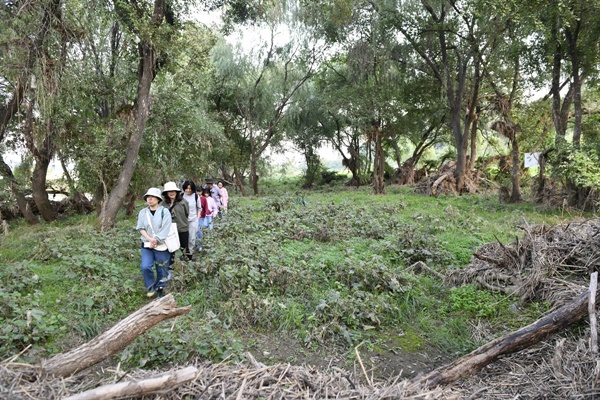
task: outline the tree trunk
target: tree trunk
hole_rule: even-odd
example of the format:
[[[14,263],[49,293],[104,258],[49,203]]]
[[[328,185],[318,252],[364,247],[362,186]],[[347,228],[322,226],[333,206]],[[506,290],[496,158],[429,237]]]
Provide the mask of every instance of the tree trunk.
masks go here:
[[[404,162],[400,168],[398,174],[397,183],[401,185],[411,185],[415,183],[415,164],[414,159],[411,157],[404,161]]]
[[[458,115],[453,115],[452,120],[452,129],[454,133],[455,140],[455,144],[457,152],[456,168],[454,174],[457,192],[460,194],[465,186],[465,178],[467,167],[467,159],[468,137],[463,136],[460,120],[461,120],[460,113],[460,109],[453,111],[453,114],[458,113]]]
[[[240,191],[244,197],[248,196],[248,194],[243,183],[239,170],[235,166],[234,169],[234,178],[236,185],[240,190]]]
[[[50,158],[48,154],[44,154],[41,153],[35,157],[36,161],[32,175],[32,195],[39,212],[43,219],[48,222],[54,221],[57,217],[56,212],[50,203],[46,189],[46,185],[48,168],[50,162]]]
[[[184,314],[191,310],[191,306],[176,308],[174,297],[170,294],[164,297],[151,302],[118,323],[107,331],[75,349],[57,355],[51,359],[42,362],[42,368],[46,373],[59,377],[67,377],[86,369],[106,359],[121,350],[150,328],[164,320]]]
[[[522,198],[520,188],[520,177],[521,173],[519,151],[519,147],[517,137],[517,132],[515,131],[511,140],[512,146],[512,173],[511,171],[512,179],[512,190],[510,200],[511,204],[512,203],[522,202]]]
[[[29,224],[32,225],[39,224],[39,220],[37,216],[33,214],[33,213],[29,207],[26,199],[23,193],[21,192],[18,181],[16,180],[10,167],[8,164],[7,165],[1,157],[0,160],[0,175],[1,175],[10,182],[10,187],[11,191],[15,197],[17,202],[18,207],[21,213]]]
[[[155,75],[156,57],[156,51],[150,37],[146,37],[138,45],[141,59],[139,63],[137,96],[135,104],[135,121],[133,131],[128,143],[125,160],[116,185],[111,192],[106,201],[99,217],[101,230],[106,231],[114,226],[117,214],[120,209],[127,194],[136,165],[145,127],[149,113],[150,88]],[[155,0],[153,18],[152,16],[153,28],[158,28],[164,18],[165,4],[164,0]]]
[[[23,133],[27,147],[35,159],[35,165],[32,174],[32,196],[40,214],[45,221],[50,222],[56,220],[56,213],[50,203],[46,189],[46,184],[48,167],[53,154],[52,143],[52,137],[54,130],[52,120],[45,127],[40,129],[45,129],[43,142],[40,148],[36,144],[34,126],[34,113],[36,93],[34,85],[30,85],[29,102],[26,113]],[[48,118],[53,118],[49,115]]]
[[[538,184],[536,192],[536,196],[535,201],[538,203],[542,203],[546,196],[546,188],[547,180],[545,174],[546,159],[547,159],[550,152],[554,151],[553,148],[540,153],[539,160],[539,165]]]
[[[91,211],[91,203],[86,196],[77,190],[74,180],[73,180],[66,164],[63,158],[59,156],[60,161],[63,172],[68,184],[69,188],[69,194],[72,201],[75,209],[79,211],[82,214],[86,214]]]
[[[570,86],[561,104],[561,93],[562,86],[560,82],[561,76],[561,66],[563,57],[562,42],[558,37],[558,21],[552,26],[551,38],[555,45],[553,56],[552,75],[551,81],[552,107],[552,113],[556,136],[555,142],[559,145],[566,142],[566,134],[569,110],[573,100],[573,86]]]
[[[566,328],[572,324],[577,322],[588,314],[588,302],[591,291],[587,290],[571,302],[561,307],[531,324],[507,335],[498,338],[484,345],[467,355],[462,357],[423,376],[412,381],[410,387],[416,390],[435,387],[439,385],[447,384],[480,371],[485,366],[496,360],[502,355],[514,353],[538,343],[547,337]],[[598,301],[598,293],[594,294]]]
[[[233,182],[233,178],[231,174],[230,175],[228,167],[224,162],[221,163],[221,167],[222,175],[224,180],[230,183]]]
[[[474,170],[477,157],[477,134],[478,122],[478,118],[477,114],[476,114],[471,126],[470,147],[470,155],[469,162],[468,166],[469,170]]]
[[[391,141],[394,151],[394,155],[397,166],[399,170],[401,169],[403,164],[401,160],[401,153],[400,148],[398,142],[398,137],[396,136],[394,137],[393,137]]]
[[[571,60],[571,74],[573,82],[573,97],[574,115],[573,136],[572,143],[575,148],[579,148],[580,146],[582,130],[582,121],[583,115],[581,95],[581,90],[583,79],[580,73],[580,62],[579,51],[577,45],[581,24],[581,19],[576,19],[573,24],[565,29],[565,35],[568,45],[568,50]]]
[[[382,132],[377,125],[374,129],[375,149],[374,159],[373,184],[373,194],[385,194],[385,185],[384,181],[385,165],[385,155],[383,150],[382,141]]]
[[[250,177],[252,189],[255,196],[259,196],[258,184],[258,180],[259,178],[257,172],[257,158],[258,157],[253,154],[251,155],[250,166]]]
[[[353,140],[353,142],[348,148],[350,154],[350,158],[348,160],[348,167],[350,170],[353,178],[352,178],[357,188],[361,185],[360,178],[360,155],[359,151],[358,140]]]

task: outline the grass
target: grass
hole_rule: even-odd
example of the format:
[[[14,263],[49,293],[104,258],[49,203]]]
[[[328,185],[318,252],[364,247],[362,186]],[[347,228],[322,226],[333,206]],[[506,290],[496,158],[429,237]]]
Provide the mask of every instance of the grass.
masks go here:
[[[406,268],[419,260],[440,273],[467,265],[473,252],[485,242],[499,240],[507,242],[521,235],[520,223],[558,223],[563,219],[562,212],[545,212],[530,204],[506,205],[489,196],[425,197],[400,187],[391,187],[385,196],[372,196],[367,188],[341,188],[300,192],[288,183],[283,189],[274,184],[264,197],[239,198],[232,192],[229,214],[216,222],[216,230],[203,241],[207,252],[190,263],[177,262],[175,278],[169,286],[179,305],[192,305],[192,312],[151,329],[114,358],[126,368],[184,364],[196,358],[215,361],[241,359],[246,349],[262,347],[271,362],[290,360],[314,360],[315,356],[335,355],[347,363],[354,355],[352,349],[361,342],[368,349],[378,349],[382,343],[405,352],[430,351],[445,354],[462,354],[481,344],[471,336],[471,327],[483,322],[498,334],[534,320],[546,310],[544,305],[532,304],[519,316],[509,311],[511,300],[470,286],[451,290],[436,278]],[[0,261],[6,266],[0,273],[7,289],[0,293],[0,358],[5,359],[32,345],[20,359],[28,363],[51,355],[90,339],[146,303],[139,267],[139,241],[134,218],[121,217],[115,229],[105,234],[95,230],[96,216],[73,216],[56,223],[30,227],[19,221],[11,224],[11,235],[1,237]],[[267,346],[283,346],[295,349],[293,355]],[[289,339],[270,343],[263,338],[281,336]]]

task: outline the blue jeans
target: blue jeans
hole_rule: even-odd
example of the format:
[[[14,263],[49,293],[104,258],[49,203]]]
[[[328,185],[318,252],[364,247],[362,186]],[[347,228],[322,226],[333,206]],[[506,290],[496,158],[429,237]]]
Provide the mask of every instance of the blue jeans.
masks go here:
[[[198,221],[198,227],[196,235],[196,247],[199,248],[202,246],[203,230],[205,228],[213,229],[213,217],[211,216],[205,216],[207,217],[199,218]]]
[[[154,287],[157,289],[166,286],[167,268],[170,257],[168,250],[162,251],[142,247],[141,252],[141,264],[140,266],[146,289]],[[155,276],[154,269],[156,269],[156,278]],[[164,282],[160,281],[164,279]]]
[[[204,228],[208,228],[212,230],[213,228],[213,216],[211,215],[207,215],[206,217],[202,218],[199,219],[199,228],[203,227]]]

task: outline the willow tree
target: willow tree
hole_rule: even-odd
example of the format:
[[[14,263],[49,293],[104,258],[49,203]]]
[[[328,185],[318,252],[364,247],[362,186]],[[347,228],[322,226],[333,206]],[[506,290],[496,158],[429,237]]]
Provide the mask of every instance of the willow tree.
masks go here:
[[[166,0],[155,0],[153,5],[146,4],[135,1],[115,1],[114,6],[119,18],[132,35],[136,35],[138,55],[137,88],[135,99],[130,109],[126,111],[130,115],[131,125],[127,126],[128,131],[125,156],[115,185],[103,205],[99,216],[100,228],[106,231],[114,226],[117,214],[125,200],[136,165],[150,108],[150,89],[157,72],[159,61],[165,61],[161,56],[161,48],[167,45],[169,36],[173,33],[174,16]],[[165,25],[165,21],[171,23]]]
[[[5,2],[2,6],[2,42],[6,49],[6,57],[2,57],[3,67],[8,69],[0,80],[9,84],[13,88],[8,103],[1,111],[0,131],[0,141],[4,139],[11,122],[13,137],[19,137],[11,143],[24,142],[26,151],[32,156],[35,161],[31,177],[33,199],[41,216],[47,221],[56,220],[56,213],[49,201],[46,189],[46,178],[49,165],[55,153],[56,138],[60,129],[60,107],[61,85],[67,57],[67,44],[75,34],[64,12],[65,6],[61,0],[48,0],[36,2]],[[11,181],[11,187],[22,212],[31,223],[37,222],[27,208],[24,199],[8,165],[3,162],[2,174]],[[18,122],[11,121],[16,114],[21,115]],[[16,146],[8,146],[15,150]]]
[[[21,119],[24,101],[31,79],[31,72],[35,64],[36,56],[32,35],[35,30],[39,32],[37,41],[43,40],[49,29],[50,18],[40,20],[36,18],[35,8],[25,7],[17,19],[17,9],[16,5],[3,4],[0,8],[0,44],[4,53],[0,60],[0,79],[2,86],[0,93],[0,142],[3,148],[10,148],[7,142],[12,135],[18,128],[17,119]],[[38,219],[29,208],[23,190],[21,182],[16,178],[11,168],[3,157],[0,161],[0,175],[9,182],[9,187],[18,204],[19,209],[30,224],[40,223]]]
[[[584,123],[585,117],[583,91],[587,81],[597,77],[599,56],[597,49],[600,44],[600,1],[569,0],[564,2],[547,4],[540,2],[531,3],[529,10],[539,28],[531,45],[532,49],[531,54],[538,56],[537,60],[545,67],[550,81],[551,105],[556,141],[556,146],[559,150],[557,159],[567,170],[570,163],[565,152],[569,138],[568,133],[572,132],[570,147],[576,152],[586,151],[580,147],[585,141]],[[569,193],[569,205],[584,206],[591,188],[579,186],[573,179],[567,179],[567,189]],[[595,136],[595,132],[591,132],[591,137]],[[595,83],[589,82],[592,87]]]
[[[285,130],[287,140],[292,143],[296,150],[300,152],[304,157],[306,168],[303,187],[310,188],[315,184],[322,169],[322,164],[318,152],[324,143],[331,138],[335,128],[327,114],[327,109],[325,100],[318,89],[314,81],[311,81],[294,95],[294,100],[290,106],[285,119]]]
[[[295,92],[312,77],[319,52],[305,40],[293,40],[280,44],[276,42],[276,25],[271,25],[268,38],[264,43],[247,54],[240,48],[234,49],[226,43],[214,51],[215,79],[223,84],[220,90],[223,94],[220,98],[228,98],[229,110],[230,114],[237,116],[237,124],[250,148],[250,179],[254,195],[259,195],[258,182],[258,165],[266,149],[276,144],[282,139],[281,122]]]

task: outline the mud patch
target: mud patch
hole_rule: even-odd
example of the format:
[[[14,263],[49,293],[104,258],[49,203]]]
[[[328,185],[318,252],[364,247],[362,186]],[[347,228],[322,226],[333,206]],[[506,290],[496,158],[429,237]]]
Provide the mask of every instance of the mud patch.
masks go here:
[[[411,348],[391,335],[378,341],[377,345],[360,344],[357,348],[348,349],[331,345],[329,346],[321,344],[318,349],[307,347],[296,339],[285,334],[276,337],[265,335],[255,336],[255,342],[248,346],[248,351],[260,362],[267,365],[286,363],[305,366],[322,370],[327,370],[334,367],[345,370],[352,370],[357,374],[364,376],[363,367],[368,375],[376,380],[386,379],[398,376],[402,379],[409,379],[430,371],[452,360],[452,356],[440,354],[437,349],[416,347]]]

